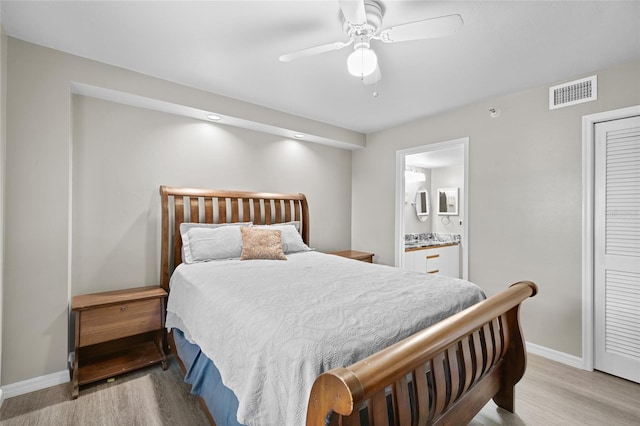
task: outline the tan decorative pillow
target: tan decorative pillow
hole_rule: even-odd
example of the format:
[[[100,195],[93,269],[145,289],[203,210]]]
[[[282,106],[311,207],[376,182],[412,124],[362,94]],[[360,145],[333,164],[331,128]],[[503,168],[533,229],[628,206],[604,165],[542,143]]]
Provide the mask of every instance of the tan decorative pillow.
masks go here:
[[[242,245],[241,260],[259,259],[282,260],[287,260],[282,247],[282,236],[280,230],[273,230],[249,227],[241,227],[242,241]]]

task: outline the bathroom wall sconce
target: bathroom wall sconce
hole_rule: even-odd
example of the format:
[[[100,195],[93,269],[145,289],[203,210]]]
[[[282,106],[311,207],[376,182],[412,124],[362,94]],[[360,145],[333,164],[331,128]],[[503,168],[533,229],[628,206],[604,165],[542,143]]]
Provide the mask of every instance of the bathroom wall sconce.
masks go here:
[[[500,117],[501,113],[501,110],[497,108],[493,108],[489,109],[490,118],[496,118]]]
[[[405,181],[408,182],[421,182],[426,181],[426,177],[424,173],[418,169],[410,167],[406,167],[405,170]]]

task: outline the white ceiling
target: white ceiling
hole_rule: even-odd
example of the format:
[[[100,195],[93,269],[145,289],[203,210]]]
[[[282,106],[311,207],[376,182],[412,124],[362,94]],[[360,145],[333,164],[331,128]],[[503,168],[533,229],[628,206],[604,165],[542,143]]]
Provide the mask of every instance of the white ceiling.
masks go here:
[[[345,40],[338,1],[137,1],[0,1],[0,15],[5,31],[10,36],[197,88],[364,133],[368,133],[471,103],[520,90],[554,84],[588,75],[602,68],[640,58],[640,1],[597,1],[383,1],[386,9],[382,27],[455,13],[461,14],[465,23],[461,30],[452,37],[394,44],[373,43],[382,70],[382,80],[375,86],[364,85],[345,70],[349,48],[287,63],[277,61],[281,54],[333,41]]]

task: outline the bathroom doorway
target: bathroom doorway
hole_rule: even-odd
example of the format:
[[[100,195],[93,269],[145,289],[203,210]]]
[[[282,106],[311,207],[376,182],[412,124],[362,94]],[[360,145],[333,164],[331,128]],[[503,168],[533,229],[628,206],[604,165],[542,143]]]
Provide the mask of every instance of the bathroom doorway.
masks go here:
[[[469,168],[468,151],[469,138],[462,138],[453,140],[396,151],[396,190],[395,233],[395,266],[404,267],[405,233],[444,233],[460,235],[461,250],[460,254],[462,278],[468,279],[468,172]],[[439,214],[439,189],[455,189],[458,188],[457,214]],[[428,192],[428,215],[418,213],[416,202],[420,208],[420,202],[424,196],[424,191]]]

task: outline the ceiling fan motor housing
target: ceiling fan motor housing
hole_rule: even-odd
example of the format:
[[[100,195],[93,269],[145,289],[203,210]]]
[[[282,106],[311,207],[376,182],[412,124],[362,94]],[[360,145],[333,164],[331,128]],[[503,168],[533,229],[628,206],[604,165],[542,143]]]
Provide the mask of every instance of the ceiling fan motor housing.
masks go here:
[[[361,24],[361,25],[347,22],[343,16],[341,16],[343,21],[343,28],[346,34],[350,37],[354,37],[363,36],[369,39],[377,32],[381,25],[384,12],[384,6],[380,2],[373,0],[365,0],[364,4],[367,22]]]

